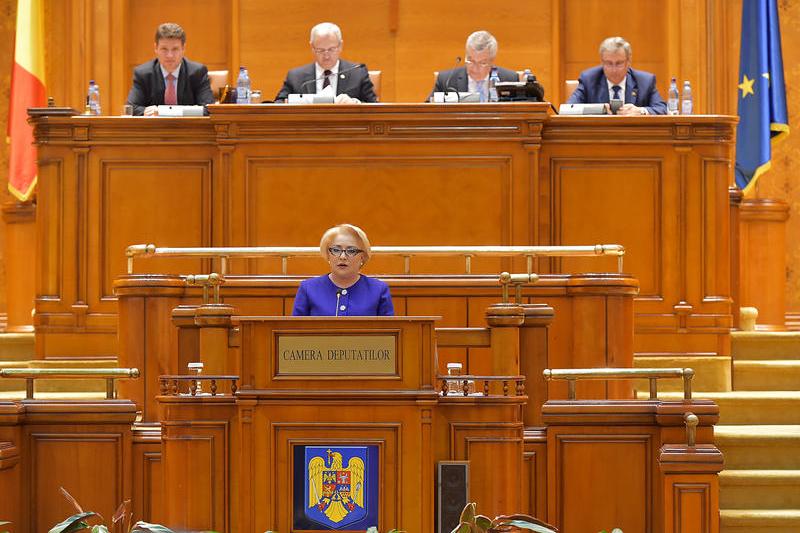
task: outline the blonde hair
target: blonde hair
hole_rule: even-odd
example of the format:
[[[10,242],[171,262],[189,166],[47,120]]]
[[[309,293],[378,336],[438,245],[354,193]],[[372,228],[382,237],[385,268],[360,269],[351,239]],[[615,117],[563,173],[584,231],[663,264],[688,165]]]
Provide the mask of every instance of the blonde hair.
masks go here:
[[[320,252],[322,257],[327,260],[328,256],[328,247],[335,237],[342,234],[349,235],[357,241],[359,247],[363,252],[363,264],[366,264],[370,258],[371,248],[369,240],[365,232],[357,226],[349,224],[340,224],[326,230],[321,239],[320,244]]]

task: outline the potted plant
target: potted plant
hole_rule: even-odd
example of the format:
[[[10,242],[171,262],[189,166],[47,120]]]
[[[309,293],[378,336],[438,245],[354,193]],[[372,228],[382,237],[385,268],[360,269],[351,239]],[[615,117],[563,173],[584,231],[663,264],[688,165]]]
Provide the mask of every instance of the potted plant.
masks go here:
[[[476,504],[472,502],[467,504],[461,514],[459,523],[450,533],[489,533],[533,531],[539,533],[558,533],[558,529],[531,516],[522,514],[508,515],[501,515],[492,520],[485,516],[476,514]]]
[[[103,517],[98,513],[91,511],[84,511],[76,499],[69,494],[64,488],[60,487],[61,493],[78,512],[52,527],[48,533],[71,533],[85,531],[93,533],[109,533],[113,532],[128,533],[174,533],[170,528],[157,524],[152,524],[141,521],[131,524],[133,517],[130,500],[125,500],[117,509],[112,518],[111,529],[103,523]]]

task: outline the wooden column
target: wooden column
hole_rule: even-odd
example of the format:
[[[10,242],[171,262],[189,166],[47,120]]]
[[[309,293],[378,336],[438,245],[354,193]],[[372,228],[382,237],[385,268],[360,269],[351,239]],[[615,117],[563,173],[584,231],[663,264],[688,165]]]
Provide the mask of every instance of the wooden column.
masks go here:
[[[719,533],[719,482],[718,475],[723,467],[723,455],[713,444],[690,446],[681,444],[662,446],[659,458],[659,467],[662,475],[663,513],[663,533],[676,533],[690,531],[713,533]]]
[[[506,304],[498,303],[488,307],[486,313],[486,320],[491,329],[492,369],[492,374],[500,376],[514,376],[520,374],[520,327],[524,322],[525,318],[523,306],[515,304]]]
[[[785,225],[789,212],[789,206],[781,200],[763,199],[747,199],[742,202],[740,210],[741,221],[740,232],[740,306],[750,306],[758,308],[757,330],[785,330],[786,288],[786,240]]]
[[[178,339],[177,370],[179,374],[188,374],[187,367],[189,362],[198,362],[200,351],[199,328],[195,322],[198,306],[194,305],[180,305],[172,310],[172,322],[178,329]]]
[[[548,354],[548,327],[553,320],[554,314],[553,308],[545,304],[523,304],[524,314],[524,322],[520,331],[520,373],[526,376],[526,390],[528,401],[523,412],[523,420],[526,427],[541,426],[541,407],[547,399],[547,385],[543,377],[543,371],[547,368]]]
[[[196,309],[195,323],[199,328],[199,359],[204,365],[203,374],[231,374],[234,370],[234,361],[229,361],[228,350],[228,337],[231,325],[231,318],[236,311],[232,306],[225,304],[204,304]]]
[[[35,220],[36,208],[33,203],[10,202],[3,205],[2,211],[5,228],[6,251],[4,255],[6,274],[7,320],[6,332],[33,332],[33,313],[35,295],[35,275],[36,253],[36,229]]]
[[[134,400],[142,413],[142,422],[158,422],[155,397],[159,391],[158,376],[178,373],[177,362],[178,331],[168,318],[184,293],[186,283],[179,276],[157,275],[132,275],[118,278],[114,283],[114,292],[118,299],[119,325],[119,349],[118,362],[121,367],[134,367],[140,370],[141,378],[137,380],[120,380],[118,384],[119,396]]]

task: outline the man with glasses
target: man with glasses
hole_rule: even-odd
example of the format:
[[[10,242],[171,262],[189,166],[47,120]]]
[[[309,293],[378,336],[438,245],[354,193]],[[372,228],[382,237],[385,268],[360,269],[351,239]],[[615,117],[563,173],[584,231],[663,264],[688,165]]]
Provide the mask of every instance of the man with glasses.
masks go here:
[[[470,92],[480,94],[480,101],[487,101],[488,91],[488,79],[493,68],[497,71],[500,81],[519,81],[519,76],[515,71],[497,66],[494,63],[498,50],[498,44],[496,38],[487,31],[480,30],[473,33],[467,38],[465,54],[465,66],[440,72],[437,77],[432,93],[437,92]]]
[[[290,94],[309,94],[320,93],[325,89],[333,91],[336,103],[348,103],[377,102],[377,97],[365,65],[340,59],[343,43],[341,30],[336,24],[324,22],[312,27],[310,34],[310,47],[315,62],[289,70],[283,85],[274,102],[284,102]]]
[[[601,65],[587,70],[581,73],[578,86],[566,103],[608,103],[612,100],[621,100],[623,105],[618,109],[617,114],[626,115],[666,114],[668,108],[657,90],[655,74],[632,69],[631,64],[632,51],[629,43],[621,37],[609,37],[602,42],[599,49]]]

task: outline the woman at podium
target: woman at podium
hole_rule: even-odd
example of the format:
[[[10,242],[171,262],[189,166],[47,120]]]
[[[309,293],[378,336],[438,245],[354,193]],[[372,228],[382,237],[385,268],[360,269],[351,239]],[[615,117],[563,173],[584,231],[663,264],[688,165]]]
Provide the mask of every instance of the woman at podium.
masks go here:
[[[365,232],[355,225],[342,224],[329,229],[323,234],[320,244],[320,254],[328,262],[330,270],[328,274],[302,281],[297,292],[292,313],[293,316],[394,316],[394,311],[388,285],[383,281],[363,275],[360,271],[370,258],[370,244]]]

